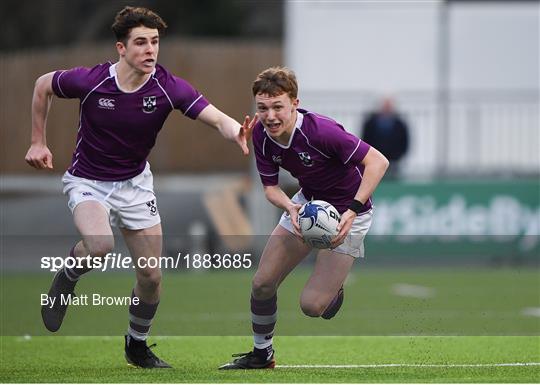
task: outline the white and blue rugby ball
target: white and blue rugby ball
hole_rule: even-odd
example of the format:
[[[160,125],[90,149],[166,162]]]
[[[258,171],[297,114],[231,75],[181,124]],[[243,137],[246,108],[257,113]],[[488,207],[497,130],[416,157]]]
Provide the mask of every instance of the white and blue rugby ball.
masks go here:
[[[319,200],[314,200],[303,205],[299,211],[299,224],[303,238],[307,244],[314,248],[321,249],[327,249],[331,247],[331,241],[338,233],[337,228],[340,218],[338,211],[332,205],[325,201]]]

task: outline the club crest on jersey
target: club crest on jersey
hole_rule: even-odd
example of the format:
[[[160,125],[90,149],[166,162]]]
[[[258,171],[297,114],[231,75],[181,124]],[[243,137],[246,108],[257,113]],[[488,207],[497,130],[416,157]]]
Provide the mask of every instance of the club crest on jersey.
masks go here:
[[[313,161],[310,156],[308,152],[299,152],[298,155],[304,166],[309,167],[310,167],[313,165]]]
[[[157,107],[157,103],[156,96],[146,96],[148,97],[143,97],[143,112],[147,113],[151,113],[155,111]]]
[[[279,165],[281,165],[282,161],[282,157],[279,155],[272,155],[272,158],[273,162]]]

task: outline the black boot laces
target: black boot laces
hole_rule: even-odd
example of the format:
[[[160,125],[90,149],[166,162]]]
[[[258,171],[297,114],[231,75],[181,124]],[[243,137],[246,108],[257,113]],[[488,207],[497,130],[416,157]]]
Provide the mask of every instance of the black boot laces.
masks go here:
[[[152,352],[151,348],[158,346],[156,345],[158,344],[154,343],[149,346],[144,346],[144,353],[146,357],[156,360],[159,360],[157,356]]]

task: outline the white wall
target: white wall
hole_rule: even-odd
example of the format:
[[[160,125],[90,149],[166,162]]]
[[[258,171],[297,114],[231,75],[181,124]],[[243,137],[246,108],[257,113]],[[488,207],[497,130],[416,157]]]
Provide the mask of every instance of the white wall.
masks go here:
[[[359,134],[362,114],[386,94],[394,95],[401,110],[408,119],[411,127],[412,145],[405,161],[405,173],[410,176],[433,176],[442,169],[457,174],[540,173],[539,102],[539,24],[540,2],[450,2],[447,6],[447,30],[441,20],[445,9],[442,1],[286,1],[285,61],[296,73],[299,80],[301,106],[331,116],[342,123],[349,131]],[[438,91],[445,85],[449,87],[448,121],[444,123]],[[443,62],[440,55],[447,46],[448,60]]]
[[[538,3],[530,2],[485,3],[472,3],[455,3],[449,8],[450,32],[450,88],[455,89],[523,89],[538,88],[539,80],[539,20],[540,12]]]
[[[438,86],[438,57],[440,24],[438,15],[443,3],[436,1],[286,1],[285,61],[297,73],[303,89],[308,90],[386,92],[433,90]],[[448,3],[449,37],[449,63],[450,87],[455,88],[481,88],[485,89],[502,88],[538,88],[539,78],[539,22],[540,10],[538,2],[468,2]]]
[[[356,90],[375,91],[419,89],[433,89],[436,85],[437,2],[409,3],[403,2],[355,2],[333,1],[288,1],[286,5],[286,18],[285,59],[287,64],[296,71],[301,85],[301,90]]]

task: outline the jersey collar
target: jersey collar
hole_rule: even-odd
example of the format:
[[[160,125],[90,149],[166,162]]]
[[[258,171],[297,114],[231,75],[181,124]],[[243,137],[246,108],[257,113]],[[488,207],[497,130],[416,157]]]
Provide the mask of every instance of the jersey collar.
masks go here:
[[[287,149],[291,147],[292,141],[297,129],[299,129],[302,125],[304,116],[297,108],[297,118],[292,132],[291,133],[288,144],[284,145],[274,140],[267,132],[265,128],[264,131],[268,138],[273,142],[280,147],[284,149]]]
[[[134,93],[138,91],[143,87],[144,87],[149,80],[153,77],[156,71],[156,70],[155,66],[151,74],[146,81],[137,88],[135,90],[129,91],[122,89],[118,81],[116,67],[118,63],[119,62],[116,62],[109,67],[109,71],[110,77],[113,77],[115,81],[117,87],[121,92],[126,93]]]

